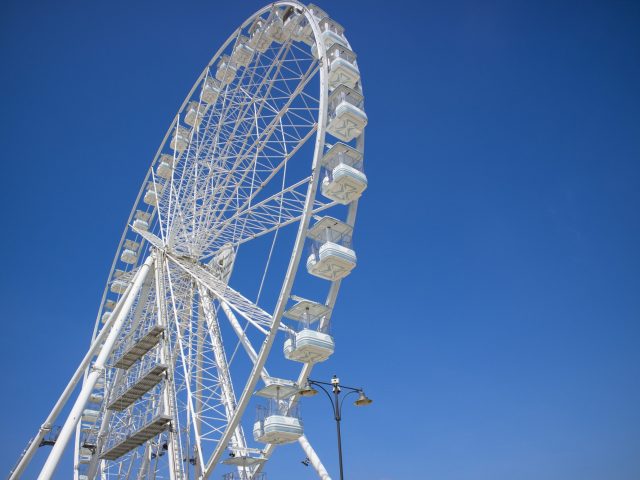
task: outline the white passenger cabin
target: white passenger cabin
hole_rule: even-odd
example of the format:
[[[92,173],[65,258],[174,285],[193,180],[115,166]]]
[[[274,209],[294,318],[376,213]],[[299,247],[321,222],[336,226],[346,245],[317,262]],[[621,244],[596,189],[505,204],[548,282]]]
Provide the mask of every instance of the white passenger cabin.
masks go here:
[[[311,24],[305,17],[300,20],[298,29],[293,30],[292,37],[296,40],[302,41],[310,46],[314,45],[315,41]],[[314,4],[310,4],[306,7],[316,22],[320,22],[324,18],[328,16],[326,12]]]
[[[104,376],[100,376],[97,380],[95,384],[95,388],[98,389],[103,389],[105,385],[105,381]]]
[[[190,101],[185,110],[184,119],[184,123],[192,127],[198,128],[202,121],[207,110],[207,103],[200,104],[202,103],[195,101]]]
[[[284,344],[284,354],[287,359],[304,363],[318,363],[327,360],[333,353],[335,349],[334,340],[328,333],[329,327],[328,315],[330,311],[329,307],[307,300],[298,298],[296,303],[284,314],[286,317],[298,321],[300,328],[290,334]]]
[[[149,223],[151,216],[150,214],[141,210],[136,210],[135,217],[132,225],[135,230],[142,231],[147,231],[149,227]]]
[[[85,409],[82,414],[81,420],[84,422],[89,423],[96,423],[100,413],[98,410],[90,409]]]
[[[103,313],[101,317],[101,321],[103,324],[107,322],[109,320],[116,305],[116,302],[110,299],[105,302],[103,310]]]
[[[89,398],[89,402],[97,406],[101,405],[104,400],[104,378],[100,377],[96,383],[93,390],[90,394]]]
[[[163,178],[167,180],[171,179],[173,171],[174,159],[173,155],[167,154],[162,154],[156,170],[156,176]]]
[[[86,447],[80,447],[79,451],[80,455],[89,456],[89,458],[92,454],[93,453],[92,450]]]
[[[279,8],[275,8],[272,12],[267,23],[265,32],[267,36],[269,36],[271,40],[280,43],[284,43],[287,39],[287,34],[284,28],[284,24],[283,20],[284,10]]]
[[[228,85],[233,81],[235,77],[237,72],[238,66],[228,55],[223,55],[219,61],[218,64],[215,76],[223,85]]]
[[[171,143],[170,147],[180,155],[187,147],[189,143],[190,135],[190,129],[181,125],[178,125],[173,132]]]
[[[363,171],[362,153],[345,144],[338,142],[325,154],[322,160],[322,164],[325,172],[321,186],[321,191],[324,196],[337,202],[346,205],[358,199],[367,187],[367,178]]]
[[[283,12],[282,17],[283,26],[282,27],[285,35],[285,39],[291,38],[295,40],[294,34],[298,29],[302,15],[301,14],[302,10],[291,6],[286,8]]]
[[[201,97],[202,101],[210,105],[215,104],[220,94],[223,87],[221,82],[215,78],[207,76],[203,84],[202,88]]]
[[[129,264],[135,264],[137,260],[137,254],[135,251],[128,249],[123,249],[123,250],[120,258],[122,262]]]
[[[254,425],[253,432],[254,440],[262,443],[275,444],[282,444],[291,443],[299,439],[303,433],[303,428],[302,423],[299,418],[290,414],[282,415],[276,414],[266,415],[263,419],[257,420]]]
[[[111,286],[111,291],[117,294],[121,294],[125,292],[129,284],[127,277],[131,275],[123,270],[116,268],[113,273],[113,280]]]
[[[232,53],[231,58],[236,64],[240,66],[247,67],[251,61],[253,57],[254,53],[254,49],[248,44],[249,38],[243,35],[238,37]]]
[[[98,404],[98,405],[102,403],[105,397],[101,394],[103,393],[95,392],[96,391],[92,392],[91,393],[89,397],[89,402],[91,403]]]
[[[143,201],[147,204],[153,206],[157,206],[158,200],[161,196],[164,186],[157,183],[149,182],[147,186],[147,189],[143,198]]]
[[[112,292],[118,294],[124,294],[128,286],[128,282],[127,282],[123,280],[117,279],[112,282],[111,289]]]
[[[352,227],[332,217],[323,217],[309,230],[308,235],[313,241],[311,254],[308,258],[306,264],[308,272],[317,277],[332,281],[344,278],[355,268],[357,260],[355,253],[351,248],[352,234]]]
[[[268,407],[259,406],[257,418],[253,428],[254,440],[262,443],[275,444],[282,444],[294,442],[303,435],[303,426],[299,416],[299,410],[297,405],[290,406],[289,398],[300,390],[292,381],[269,378],[264,389],[260,390],[255,394],[269,399]]]
[[[285,357],[289,360],[304,363],[319,363],[325,361],[332,355],[335,350],[335,345],[332,337],[328,334],[310,329],[303,329],[286,340],[283,349]]]
[[[266,34],[266,20],[260,17],[256,19],[252,25],[249,30],[250,35],[248,45],[255,50],[264,53],[268,49],[272,42],[272,40],[270,36]]]
[[[157,206],[158,201],[158,197],[157,192],[152,189],[150,189],[146,191],[143,199],[146,204],[153,206]]]
[[[137,260],[137,253],[140,247],[140,243],[130,239],[125,239],[123,246],[123,251],[131,252],[126,255],[129,261],[122,260],[126,263],[134,264]]]
[[[327,132],[337,138],[345,142],[348,142],[361,135],[365,128],[368,120],[364,110],[364,98],[360,93],[344,85],[340,85],[330,94],[328,107],[329,117],[327,127]]]
[[[360,75],[359,70],[356,64],[356,57],[355,53],[348,49],[346,46],[336,43],[327,50],[327,54],[329,69],[329,74],[328,81],[330,91],[336,88],[340,85],[345,85],[352,89],[356,87],[360,79]]]
[[[341,45],[347,47],[348,43],[344,35],[344,28],[339,24],[330,18],[326,17],[319,21],[319,25],[321,33],[321,40],[324,44],[327,51],[335,44]],[[318,46],[314,44],[311,50],[312,54],[315,58],[319,58],[319,51]]]
[[[143,231],[147,231],[149,226],[147,222],[143,220],[137,219],[136,218],[133,222],[133,226],[136,230]]]
[[[285,12],[283,19],[284,23],[283,29],[290,35],[293,40],[302,41],[304,37],[306,28],[309,24],[305,16],[298,9],[292,8]]]

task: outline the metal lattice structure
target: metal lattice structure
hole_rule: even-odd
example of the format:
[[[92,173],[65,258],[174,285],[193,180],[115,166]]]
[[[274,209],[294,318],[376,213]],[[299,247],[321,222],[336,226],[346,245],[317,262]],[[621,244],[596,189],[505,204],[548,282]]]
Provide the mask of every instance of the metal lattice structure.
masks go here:
[[[74,479],[210,478],[215,471],[230,479],[256,479],[279,444],[298,441],[321,478],[330,478],[304,433],[297,410],[300,390],[315,364],[328,359],[335,346],[328,328],[341,281],[357,264],[352,242],[358,199],[368,184],[362,166],[366,120],[358,64],[341,26],[318,7],[293,1],[278,1],[256,12],[229,37],[196,81],[167,132],[153,160],[128,219],[105,288],[90,349],[37,436],[26,449],[11,477],[18,479],[79,383],[83,384],[38,478],[50,479],[70,439],[74,437]],[[268,403],[256,421],[247,413],[249,406],[262,400]],[[266,361],[278,371],[278,377],[268,374]],[[283,350],[273,348],[276,341],[283,341]]]

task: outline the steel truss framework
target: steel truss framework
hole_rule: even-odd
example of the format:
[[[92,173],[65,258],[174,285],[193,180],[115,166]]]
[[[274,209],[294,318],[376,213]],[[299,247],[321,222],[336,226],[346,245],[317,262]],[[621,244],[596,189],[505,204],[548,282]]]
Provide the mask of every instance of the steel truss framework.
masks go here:
[[[209,63],[186,98],[158,150],[134,204],[113,263],[97,317],[91,346],[54,408],[22,456],[11,478],[19,478],[42,440],[67,404],[71,405],[67,418],[38,478],[51,478],[70,439],[75,438],[74,479],[209,478],[230,451],[234,457],[260,460],[235,463],[237,478],[257,478],[278,445],[271,444],[255,446],[245,433],[246,410],[261,380],[269,380],[266,364],[276,337],[293,329],[281,320],[295,285],[311,219],[327,210],[353,227],[357,208],[357,199],[344,208],[318,193],[328,116],[328,76],[327,47],[320,24],[324,11],[293,1],[279,1],[255,13],[233,33]],[[234,286],[233,274],[244,251],[261,242],[270,246],[257,269],[258,295],[244,294]],[[260,26],[266,36],[268,26],[296,15],[265,49],[254,48],[247,65],[235,65],[228,55]],[[330,477],[304,434],[298,441],[321,479]],[[332,311],[341,284],[338,278],[315,299]],[[234,71],[221,83],[215,101],[204,101],[203,86]],[[295,382],[302,386],[313,368],[313,363],[302,363]],[[272,262],[288,261],[283,276],[267,275]],[[261,293],[275,284],[279,293],[269,302],[262,302]],[[364,148],[364,133],[349,143],[362,154]],[[287,401],[293,407],[299,399],[296,394]],[[288,251],[286,258],[277,254],[278,248]],[[81,382],[80,391],[71,403],[72,396]],[[298,32],[307,30],[306,42]],[[290,229],[289,243],[283,238]]]

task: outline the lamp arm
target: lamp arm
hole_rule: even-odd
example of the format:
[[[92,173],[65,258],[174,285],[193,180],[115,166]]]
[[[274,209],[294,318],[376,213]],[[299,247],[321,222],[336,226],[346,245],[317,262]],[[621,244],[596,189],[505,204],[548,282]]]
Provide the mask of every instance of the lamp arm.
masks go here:
[[[342,405],[347,397],[352,394],[361,392],[363,390],[357,390],[353,389],[346,394],[344,396],[340,402],[340,410],[342,410]]]
[[[325,382],[319,382],[312,380],[307,381],[310,385],[314,385],[318,387],[324,392],[331,403],[334,414],[334,417],[338,418],[338,413],[336,410],[337,406],[328,390],[322,385]]]
[[[308,383],[311,384],[318,385],[316,386],[324,385],[329,386],[333,386],[333,384],[328,382],[318,381],[319,380],[308,379]]]
[[[320,386],[318,385],[324,385],[332,387],[335,385],[332,383],[319,381],[317,380],[308,379],[308,383]],[[340,384],[340,388],[343,389],[357,391],[363,391],[362,387],[353,387]]]
[[[363,390],[363,388],[361,387],[356,387],[346,386],[341,384],[340,387],[343,389],[345,389],[358,392]]]

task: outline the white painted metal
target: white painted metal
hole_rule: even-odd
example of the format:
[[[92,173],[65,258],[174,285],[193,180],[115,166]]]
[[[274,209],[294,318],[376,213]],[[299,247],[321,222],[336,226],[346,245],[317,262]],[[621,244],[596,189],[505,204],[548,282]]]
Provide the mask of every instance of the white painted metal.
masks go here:
[[[164,257],[156,269],[156,286],[158,310],[158,316],[160,321],[160,325],[167,327],[169,314],[165,300],[167,290],[165,286],[164,278],[167,265]],[[180,460],[178,455],[179,447],[175,430],[177,426],[173,424],[173,428],[169,432],[167,446],[169,461],[169,470],[170,480],[180,480],[181,475],[179,474]],[[166,382],[162,395],[163,397],[164,414],[173,417],[175,413],[175,402],[170,382]],[[160,361],[173,364],[170,360],[170,353],[168,349],[168,342],[164,342],[160,351]],[[170,378],[175,378],[173,373]]]
[[[293,395],[297,394],[301,387],[291,380],[269,377],[265,382],[265,386],[255,392],[256,396],[273,399],[273,398],[280,399],[285,399]]]
[[[321,480],[332,480],[328,473],[324,466],[321,462],[317,454],[307,439],[306,435],[302,435],[302,436],[298,438],[298,441],[311,464],[316,471],[320,479]]]
[[[283,350],[285,357],[290,360],[305,363],[319,363],[327,360],[333,353],[335,349],[333,338],[328,334],[305,328],[285,341]]]
[[[258,358],[258,355],[230,307],[224,300],[221,300],[220,304],[234,331],[240,340],[242,345],[251,361],[255,364]],[[266,370],[263,369],[263,375],[266,375]]]
[[[150,255],[135,276],[131,290],[118,314],[94,364],[91,369],[75,402],[45,463],[37,480],[47,480],[51,478],[67,445],[68,441],[78,422],[99,377],[103,373],[106,361],[109,356],[136,296],[146,278],[148,271],[154,260],[154,255]]]
[[[297,440],[303,433],[303,426],[299,419],[290,415],[270,415],[263,420],[259,421],[254,424],[253,433],[255,440],[262,443],[277,444],[282,444],[291,443]]]
[[[85,383],[95,381],[95,370],[103,368],[117,338],[122,314],[115,310],[108,316],[106,304],[116,293],[133,302],[126,289],[140,278],[134,267],[153,250],[157,252],[154,285],[154,298],[157,308],[141,312],[142,323],[158,317],[166,333],[158,348],[161,363],[167,366],[167,380],[158,386],[160,393],[148,392],[135,405],[149,409],[161,404],[171,421],[171,428],[142,447],[115,460],[97,462],[94,454],[88,474],[76,471],[73,475],[90,478],[210,478],[228,448],[244,461],[224,462],[238,467],[240,475],[255,478],[276,447],[272,443],[262,447],[259,459],[242,432],[246,409],[254,397],[260,379],[270,386],[266,363],[279,331],[292,332],[281,320],[290,300],[296,276],[305,272],[299,264],[308,242],[310,218],[341,203],[350,205],[346,223],[351,236],[357,201],[363,189],[356,185],[355,195],[336,183],[328,202],[317,194],[326,164],[322,164],[327,127],[362,156],[365,116],[362,103],[359,72],[342,28],[321,10],[292,0],[276,2],[258,11],[236,30],[215,55],[188,95],[165,136],[132,209],[115,258],[93,336],[101,339],[108,326],[112,331]],[[238,248],[252,248],[255,239],[266,236],[273,241],[255,302],[228,285]],[[298,224],[286,273],[278,281],[279,293],[273,310],[264,311],[259,300],[280,230],[290,224]],[[329,298],[308,303],[317,311],[320,330],[330,317],[342,275],[320,276],[331,281]],[[303,363],[298,382],[282,380],[290,386],[291,399],[278,399],[280,408],[296,404],[295,385],[307,378],[317,357],[297,357]],[[94,415],[104,436],[117,432],[129,413]],[[353,88],[348,104],[361,111],[362,115],[339,102],[329,109],[329,89],[343,93],[346,87]],[[305,436],[300,442],[321,478],[330,478]],[[260,437],[278,442],[293,440],[303,433],[301,429],[282,437],[277,425]],[[291,160],[311,162],[309,174],[287,177]],[[243,362],[251,368],[245,378],[234,378],[232,362]],[[77,465],[84,466],[87,452],[80,452],[81,434],[76,435]],[[231,328],[227,339],[219,322],[226,317]],[[108,386],[118,383],[120,372],[107,376]],[[335,52],[329,60],[326,49],[333,46]],[[126,328],[134,330],[138,323],[128,322]],[[51,451],[60,451],[68,437]],[[100,319],[104,313],[106,322],[101,331]],[[237,398],[233,383],[242,391]]]
[[[340,85],[333,90],[329,99],[329,122],[327,126],[327,132],[337,138],[343,141],[348,142],[361,135],[368,121],[367,116],[363,109],[363,97],[359,92],[344,85]]]

